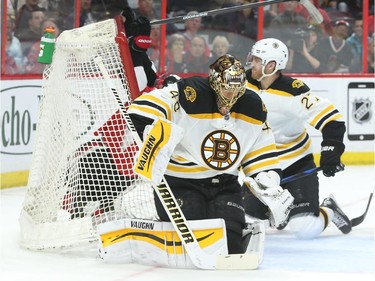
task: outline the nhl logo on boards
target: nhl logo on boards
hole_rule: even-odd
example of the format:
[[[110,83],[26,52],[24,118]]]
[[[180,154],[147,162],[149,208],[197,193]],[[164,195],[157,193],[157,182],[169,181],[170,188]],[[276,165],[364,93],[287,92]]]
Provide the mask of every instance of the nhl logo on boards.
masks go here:
[[[369,98],[365,99],[360,98],[362,99],[356,99],[353,101],[353,105],[352,116],[355,122],[359,123],[360,124],[367,122],[371,119],[372,115],[371,106],[372,103]]]

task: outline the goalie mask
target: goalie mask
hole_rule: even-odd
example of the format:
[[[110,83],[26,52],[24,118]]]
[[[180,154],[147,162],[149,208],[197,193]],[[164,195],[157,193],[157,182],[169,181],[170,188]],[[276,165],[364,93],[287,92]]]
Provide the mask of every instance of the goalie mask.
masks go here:
[[[210,65],[209,80],[210,85],[215,92],[217,93],[219,110],[224,114],[228,113],[230,109],[236,102],[244,93],[246,89],[246,77],[245,70],[243,66],[239,60],[233,56],[228,54],[220,57],[213,63]],[[220,109],[225,108],[224,112]]]

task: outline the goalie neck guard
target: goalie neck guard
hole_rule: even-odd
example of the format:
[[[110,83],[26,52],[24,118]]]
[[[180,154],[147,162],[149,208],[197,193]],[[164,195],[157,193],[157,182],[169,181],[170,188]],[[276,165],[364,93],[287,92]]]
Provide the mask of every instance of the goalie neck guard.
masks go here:
[[[227,54],[218,58],[215,62],[210,65],[209,80],[210,85],[217,94],[218,100],[218,105],[219,109],[224,108],[229,112],[230,109],[236,102],[244,93],[246,89],[246,79],[245,70],[243,66],[239,60],[233,56]]]

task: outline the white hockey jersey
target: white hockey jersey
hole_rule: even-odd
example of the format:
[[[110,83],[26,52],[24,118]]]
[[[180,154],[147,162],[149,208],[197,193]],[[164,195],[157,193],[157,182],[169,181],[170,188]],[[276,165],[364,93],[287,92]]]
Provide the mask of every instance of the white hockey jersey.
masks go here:
[[[280,163],[283,170],[298,160],[313,152],[311,143],[311,139],[307,132],[306,125],[309,124],[316,129],[322,131],[324,127],[328,122],[335,121],[344,121],[342,116],[333,104],[328,100],[314,95],[310,92],[310,88],[300,80],[282,75],[266,90],[260,89],[260,83],[251,78],[251,72],[247,70],[248,88],[258,93],[268,109],[268,121],[274,134]]]
[[[266,120],[267,114],[266,109],[259,96],[247,90],[232,108],[230,114],[224,116],[219,113],[216,94],[210,86],[207,78],[199,77],[192,77],[183,79],[162,89],[143,94],[134,101],[130,107],[129,111],[137,129],[150,123],[150,119],[163,118],[175,123],[185,130],[183,139],[177,146],[173,153],[166,172],[167,175],[183,178],[190,178],[199,179],[213,177],[219,174],[227,174],[238,175],[241,167],[246,177],[265,170],[280,169],[276,153],[276,148],[273,135],[268,126]]]

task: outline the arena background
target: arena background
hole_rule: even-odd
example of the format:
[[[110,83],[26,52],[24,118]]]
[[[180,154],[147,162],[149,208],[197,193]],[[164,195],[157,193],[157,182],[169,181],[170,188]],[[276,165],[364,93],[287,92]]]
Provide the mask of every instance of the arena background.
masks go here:
[[[1,138],[1,188],[26,185],[29,171],[38,119],[38,108],[41,95],[42,74],[37,72],[29,72],[24,69],[10,73],[7,69],[8,63],[6,50],[7,46],[7,27],[16,16],[15,10],[19,9],[24,1],[9,1],[1,1]],[[299,78],[309,85],[313,93],[330,99],[343,114],[348,126],[344,141],[346,146],[346,151],[343,156],[343,161],[345,165],[374,164],[374,135],[375,127],[373,114],[375,109],[374,73],[368,73],[368,60],[369,42],[373,40],[374,24],[374,1],[366,0],[362,1],[336,1],[342,3],[362,2],[356,14],[363,18],[363,33],[369,36],[363,36],[362,48],[363,52],[361,67],[357,72],[345,73],[289,73],[294,77]],[[267,15],[272,11],[280,12],[283,8],[275,4],[256,8],[256,35],[247,36],[233,29],[236,25],[233,18],[237,14],[231,13],[221,17],[202,17],[202,26],[199,32],[208,41],[208,47],[212,49],[212,40],[217,35],[223,35],[230,39],[230,48],[228,52],[237,55],[241,60],[245,60],[248,52],[255,41],[262,38],[267,31]],[[38,1],[48,16],[58,18],[61,25],[61,30],[67,29],[68,23],[75,27],[80,27],[81,5],[85,2],[91,2],[91,11],[97,21],[112,17],[119,14],[126,1],[89,1]],[[186,15],[190,11],[195,10],[200,12],[228,7],[242,2],[246,4],[253,1],[205,1],[187,1],[147,0],[153,4],[153,12],[151,20],[182,15]],[[167,63],[168,46],[167,41],[172,34],[170,29],[173,28],[173,33],[184,33],[185,29],[184,22],[169,25],[153,26],[153,32],[157,34],[149,51],[149,55],[154,62],[160,74],[168,74]],[[337,7],[336,11],[329,12],[331,23],[340,20],[345,20],[352,26],[354,18],[349,11],[354,8],[349,5],[347,10]],[[318,161],[321,138],[319,133],[312,129],[308,131],[313,137],[314,152]],[[131,7],[138,9],[138,1],[128,1]],[[365,113],[359,117],[356,111],[365,108]],[[195,73],[182,73],[183,76],[197,74]],[[313,1],[317,5],[324,1]],[[201,75],[208,75],[205,73],[197,73]],[[359,85],[366,85],[365,89]]]

